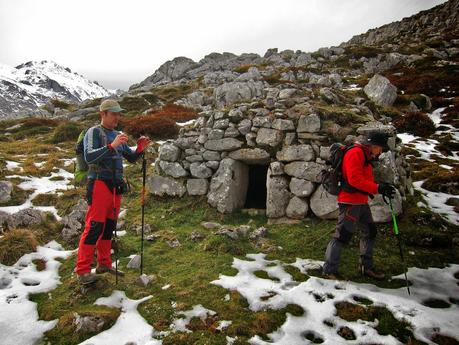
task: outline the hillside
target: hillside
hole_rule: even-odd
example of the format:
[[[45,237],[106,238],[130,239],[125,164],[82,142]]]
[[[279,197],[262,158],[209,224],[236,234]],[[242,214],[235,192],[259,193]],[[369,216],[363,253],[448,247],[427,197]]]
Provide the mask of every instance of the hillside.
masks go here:
[[[156,176],[183,183],[183,196],[155,195],[155,186],[150,185],[145,204],[144,270],[151,283],[138,285],[139,268],[129,268],[132,257],[140,253],[141,192],[141,164],[128,164],[125,173],[132,185],[131,192],[125,195],[117,233],[119,266],[127,275],[116,284],[114,277],[105,274],[95,289],[81,289],[74,271],[76,247],[85,215],[84,188],[73,185],[72,177],[75,140],[82,129],[98,122],[99,97],[78,104],[56,99],[64,113],[0,122],[0,326],[5,344],[159,344],[331,344],[458,344],[459,247],[459,32],[456,0],[352,38],[338,47],[322,48],[315,52],[268,50],[264,56],[253,54],[212,53],[197,62],[182,56],[171,60],[117,99],[126,110],[122,129],[131,136],[130,146],[141,133],[150,135],[157,141],[147,155],[149,181]],[[301,217],[272,216],[263,209],[242,208],[228,214],[210,205],[208,195],[192,196],[184,180],[207,174],[208,185],[232,151],[206,148],[210,139],[216,145],[231,143],[242,149],[255,149],[259,132],[282,133],[282,139],[270,148],[274,136],[266,136],[265,154],[250,158],[270,164],[283,148],[311,146],[315,163],[322,164],[323,159],[316,149],[357,136],[362,128],[375,125],[395,129],[392,155],[385,156],[398,169],[382,171],[378,179],[390,178],[397,185],[402,211],[397,217],[411,294],[407,290],[398,246],[391,221],[378,222],[375,264],[384,270],[388,278],[382,282],[362,277],[358,271],[359,236],[355,236],[341,258],[342,281],[323,279],[319,269],[336,220],[322,219],[309,207]],[[298,123],[311,118],[318,131],[299,131],[289,126]],[[383,92],[368,85],[381,80]],[[304,158],[295,156],[294,161],[304,164]],[[317,191],[317,181],[307,185]],[[305,200],[300,194],[287,198]],[[164,159],[166,154],[178,157]]]

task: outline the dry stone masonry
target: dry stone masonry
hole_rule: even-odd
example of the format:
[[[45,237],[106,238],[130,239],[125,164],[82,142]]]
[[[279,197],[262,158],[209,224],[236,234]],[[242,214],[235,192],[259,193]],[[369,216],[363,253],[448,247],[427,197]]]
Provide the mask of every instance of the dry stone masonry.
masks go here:
[[[250,206],[247,201],[251,198],[262,198],[262,205],[268,218],[301,219],[312,216],[328,219],[336,218],[338,213],[336,197],[329,195],[320,185],[319,173],[324,167],[332,141],[323,126],[324,119],[308,105],[306,99],[297,96],[303,90],[291,87],[283,89],[267,87],[260,94],[266,95],[262,102],[232,104],[234,101],[225,101],[226,108],[209,109],[201,112],[201,116],[192,127],[182,129],[179,137],[175,140],[169,140],[161,146],[159,156],[155,164],[156,175],[148,177],[149,190],[156,195],[182,196],[186,193],[193,196],[207,195],[208,203],[223,213],[231,213]],[[409,169],[395,144],[395,128],[389,125],[369,119],[356,132],[346,138],[347,142],[355,141],[359,135],[364,135],[373,130],[382,131],[392,136],[390,143],[392,150],[383,154],[374,171],[379,181],[396,183],[399,190],[394,205],[397,213],[401,213],[401,200],[410,186]],[[370,81],[368,88],[372,90],[372,97],[380,97],[390,103],[394,95],[386,96],[387,90],[394,91],[390,84],[376,76],[377,82],[386,86],[373,88],[374,82]],[[390,215],[377,196],[370,204],[377,222],[390,221]],[[257,167],[264,167],[258,175],[253,176]],[[258,75],[252,67],[248,73]]]

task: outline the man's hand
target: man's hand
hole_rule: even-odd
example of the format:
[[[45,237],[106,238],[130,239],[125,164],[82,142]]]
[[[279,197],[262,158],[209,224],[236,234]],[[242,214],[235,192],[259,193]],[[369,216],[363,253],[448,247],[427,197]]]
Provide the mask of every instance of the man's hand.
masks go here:
[[[142,136],[137,140],[137,144],[136,153],[140,153],[144,151],[151,143],[151,141],[148,137]]]
[[[394,186],[390,184],[386,183],[380,183],[378,187],[378,193],[379,193],[384,197],[382,198],[387,198],[392,199],[395,195],[395,193],[396,191]]]
[[[121,133],[117,135],[111,144],[112,147],[115,148],[125,143],[127,143],[128,139],[128,136],[124,133],[121,132]]]

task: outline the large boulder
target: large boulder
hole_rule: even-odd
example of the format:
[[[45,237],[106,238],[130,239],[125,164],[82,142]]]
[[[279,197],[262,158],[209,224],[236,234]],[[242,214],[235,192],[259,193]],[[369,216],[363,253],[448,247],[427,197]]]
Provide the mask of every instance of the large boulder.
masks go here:
[[[266,214],[268,218],[279,218],[285,216],[286,209],[290,200],[290,194],[288,191],[288,181],[286,177],[282,176],[278,176],[272,175],[271,169],[268,171],[267,186],[267,193],[266,210]]]
[[[159,159],[164,161],[175,162],[179,159],[181,151],[180,148],[171,143],[165,143],[160,147],[159,158]]]
[[[43,212],[37,209],[32,208],[29,208],[18,211],[11,216],[14,227],[28,227],[32,225],[40,224],[45,218],[45,216]]]
[[[290,201],[288,205],[286,210],[286,214],[289,218],[296,219],[303,219],[306,215],[309,209],[307,201],[296,196],[294,196]]]
[[[190,171],[192,176],[200,179],[212,177],[212,170],[205,165],[207,164],[203,163],[195,162],[190,165]]]
[[[84,227],[86,211],[88,206],[86,201],[82,198],[73,208],[70,214],[67,215],[62,218],[63,229],[61,233],[64,241],[70,244],[74,244],[78,243],[78,241]]]
[[[321,184],[312,196],[310,200],[310,207],[313,213],[318,217],[322,219],[338,219],[339,210],[336,196],[332,195],[325,191],[325,190]]]
[[[320,117],[316,114],[311,114],[306,116],[304,115],[300,116],[298,123],[297,132],[301,133],[303,132],[314,133],[318,132],[321,128],[321,122]]]
[[[231,105],[235,103],[245,101],[249,101],[255,98],[262,98],[264,91],[264,83],[261,81],[249,81],[247,82],[234,82],[226,83],[215,88],[214,91],[214,96],[217,106],[221,108]]]
[[[289,187],[291,192],[295,195],[299,197],[307,197],[311,195],[315,189],[315,184],[309,181],[302,179],[300,179],[293,177],[290,182]]]
[[[240,148],[243,144],[241,141],[234,138],[222,138],[224,139],[214,140],[208,140],[204,145],[204,146],[207,150],[218,151],[232,151]]]
[[[368,84],[364,87],[364,91],[367,96],[377,104],[383,106],[391,106],[394,102],[397,96],[397,88],[393,85],[392,85],[388,79],[376,73],[370,80]]]
[[[311,145],[303,144],[305,145],[295,145],[283,147],[283,149],[277,152],[276,156],[279,161],[289,162],[292,161],[310,161],[315,158],[315,154],[313,149]]]
[[[320,177],[320,173],[325,167],[324,165],[314,162],[306,162],[296,161],[285,165],[284,169],[285,173],[291,176],[308,180],[312,182],[316,182],[317,183],[321,182]]]
[[[166,177],[159,176],[155,176],[157,175],[148,177],[146,182],[151,193],[155,195],[162,196],[166,195],[173,196],[178,196],[180,197],[184,195],[186,191],[186,189],[182,181]]]
[[[207,179],[189,179],[188,178],[186,187],[189,195],[206,195],[209,187],[209,183]]]
[[[382,196],[378,194],[372,199],[370,199],[369,203],[372,215],[374,222],[379,223],[384,223],[392,221],[392,216],[390,207],[384,201]],[[402,213],[402,198],[399,192],[397,191],[394,198],[392,200],[392,204],[395,214],[398,215]]]
[[[256,142],[258,145],[263,146],[275,147],[279,145],[282,141],[283,139],[283,132],[279,130],[266,128],[262,128],[257,132]]]
[[[230,213],[238,209],[243,207],[245,202],[248,184],[248,166],[240,162],[230,158],[226,158],[221,161],[218,169],[211,181],[210,186],[210,190],[208,194],[208,202],[211,206],[216,207],[219,212],[224,213]]]
[[[159,161],[159,165],[162,171],[167,175],[171,176],[175,178],[183,177],[188,175],[187,171],[182,167],[180,163],[177,162]]]
[[[0,181],[0,203],[4,203],[9,201],[10,199],[11,201],[11,194],[13,189],[13,185],[11,182],[7,181]]]

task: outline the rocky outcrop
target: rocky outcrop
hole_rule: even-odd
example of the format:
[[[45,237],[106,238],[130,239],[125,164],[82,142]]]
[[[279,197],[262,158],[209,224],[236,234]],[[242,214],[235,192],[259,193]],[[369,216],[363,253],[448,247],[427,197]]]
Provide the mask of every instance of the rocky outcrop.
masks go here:
[[[372,100],[379,105],[386,106],[391,106],[394,102],[397,96],[397,88],[393,85],[392,85],[388,79],[380,75],[376,74],[370,80],[368,84],[364,87],[364,91],[367,96]]]
[[[11,198],[11,194],[13,189],[13,185],[11,182],[7,181],[0,181],[0,203],[3,203],[8,202]]]

